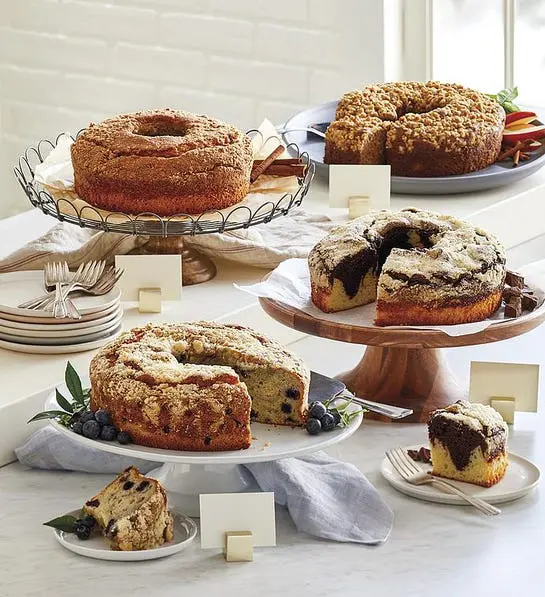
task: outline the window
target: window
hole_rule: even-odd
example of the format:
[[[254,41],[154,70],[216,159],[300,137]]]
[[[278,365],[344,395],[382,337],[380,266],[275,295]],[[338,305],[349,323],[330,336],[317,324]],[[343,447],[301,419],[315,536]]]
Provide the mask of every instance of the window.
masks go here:
[[[406,64],[406,78],[434,79],[460,83],[487,92],[496,92],[504,87],[519,86],[519,103],[545,107],[545,1],[535,0],[405,0],[404,8],[405,12]]]

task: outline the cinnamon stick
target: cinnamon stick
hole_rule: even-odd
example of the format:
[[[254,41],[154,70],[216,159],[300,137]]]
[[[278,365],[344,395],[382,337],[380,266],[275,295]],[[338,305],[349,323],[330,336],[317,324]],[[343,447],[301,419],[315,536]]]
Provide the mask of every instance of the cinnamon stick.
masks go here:
[[[299,158],[291,157],[293,158],[281,158],[275,159],[272,165],[296,165],[302,163],[301,159]],[[259,160],[254,160],[254,167],[261,164],[264,160],[258,159]]]
[[[279,144],[262,162],[253,168],[250,178],[251,183],[255,182],[269,167],[272,163],[277,158],[283,153],[284,149],[283,145]]]
[[[305,168],[305,164],[284,165],[278,164],[275,162],[268,168],[266,173],[269,175],[282,177],[295,176],[300,177],[304,176]]]
[[[501,161],[516,154],[517,151],[519,151],[528,145],[529,145],[529,141],[528,140],[522,141],[517,142],[514,146],[504,151],[498,156],[497,161]]]
[[[514,155],[513,158],[513,167],[517,167],[519,164],[521,153],[519,149]]]

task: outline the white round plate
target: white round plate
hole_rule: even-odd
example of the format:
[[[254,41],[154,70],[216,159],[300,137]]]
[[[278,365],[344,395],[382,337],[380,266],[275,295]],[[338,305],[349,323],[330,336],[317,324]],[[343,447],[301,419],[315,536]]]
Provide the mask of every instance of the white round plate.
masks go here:
[[[540,476],[540,471],[535,465],[525,458],[513,453],[509,453],[508,458],[509,465],[503,479],[494,486],[487,488],[468,483],[450,480],[465,492],[473,496],[478,497],[492,504],[497,504],[514,500],[524,496],[537,486]],[[443,492],[437,487],[430,484],[418,486],[412,485],[403,480],[386,457],[381,463],[381,472],[385,479],[395,488],[405,494],[423,500],[447,504],[468,505],[461,497]],[[418,466],[427,471],[432,469],[430,465],[418,462]],[[421,446],[406,446],[404,450],[417,449]]]
[[[359,428],[364,416],[360,414],[352,420],[349,426],[312,436],[304,428],[268,425],[256,423],[251,423],[252,439],[251,447],[244,450],[213,452],[199,452],[181,451],[147,447],[134,444],[126,445],[98,440],[92,440],[77,434],[55,421],[50,421],[59,431],[69,436],[75,441],[110,452],[127,456],[160,462],[169,462],[185,464],[236,464],[250,462],[266,462],[300,455],[324,449],[351,436]],[[54,390],[45,401],[45,410],[58,409]],[[59,391],[66,396],[70,395],[66,384],[58,385]],[[89,387],[89,376],[81,376],[83,387]]]
[[[89,315],[79,320],[68,320],[72,323],[54,323],[54,321],[45,324],[39,323],[29,323],[10,320],[0,316],[0,332],[34,337],[41,332],[51,335],[61,335],[61,333],[74,333],[74,330],[80,331],[86,329],[85,333],[91,333],[91,331],[99,331],[99,328],[104,329],[114,321],[122,316],[123,310],[119,304],[110,309],[102,313],[98,313],[100,316],[94,319],[86,319]]]
[[[56,319],[50,316],[46,317],[42,317],[38,315],[35,316],[31,313],[45,313],[42,311],[27,310],[27,315],[24,316],[6,313],[0,311],[0,318],[4,324],[11,325],[27,324],[30,325],[42,325],[50,329],[63,325],[74,325],[74,320],[69,318],[60,319]],[[106,309],[83,315],[77,325],[100,322],[113,315],[116,311],[120,310],[120,302],[118,301]]]
[[[30,337],[13,334],[7,334],[0,331],[0,340],[35,346],[61,346],[69,344],[76,344],[93,342],[102,338],[109,337],[120,325],[120,319],[115,321],[105,329],[100,331],[82,334],[78,334],[74,331],[71,331],[69,336],[56,337],[48,336],[44,333],[40,336]]]
[[[172,511],[174,523],[174,540],[153,549],[134,551],[115,551],[110,549],[102,535],[94,534],[87,540],[79,540],[75,534],[54,529],[55,536],[58,542],[65,548],[80,555],[96,559],[115,561],[140,561],[156,559],[166,557],[184,550],[195,539],[197,532],[196,523],[190,518],[181,513]],[[76,510],[66,515],[80,516],[80,510]]]
[[[24,271],[0,274],[0,313],[16,315],[26,317],[36,317],[52,319],[54,315],[49,311],[40,310],[20,309],[17,305],[44,294],[43,277],[43,271]],[[119,303],[121,294],[119,287],[114,287],[109,293],[99,296],[86,295],[73,297],[73,301],[82,315],[103,311],[108,308]]]
[[[0,348],[17,352],[33,354],[65,354],[83,352],[99,348],[118,335],[122,331],[122,326],[120,325],[106,336],[94,341],[59,345],[37,345],[25,344],[18,342],[13,342],[4,340],[0,340]]]

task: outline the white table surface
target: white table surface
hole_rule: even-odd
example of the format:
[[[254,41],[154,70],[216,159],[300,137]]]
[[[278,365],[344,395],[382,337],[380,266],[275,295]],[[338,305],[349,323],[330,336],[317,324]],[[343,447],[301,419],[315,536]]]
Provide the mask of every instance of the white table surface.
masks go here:
[[[78,506],[108,480],[102,475],[30,471],[18,464],[9,464],[0,469],[0,597],[35,595],[86,596],[102,591],[114,595],[190,596],[211,594],[304,595],[354,595],[417,596],[435,593],[446,596],[484,592],[498,596],[518,594],[537,595],[543,578],[545,510],[539,489],[527,498],[503,506],[503,515],[494,519],[485,518],[468,508],[419,502],[398,493],[381,479],[378,469],[386,447],[425,442],[424,425],[365,423],[358,433],[329,452],[358,466],[372,481],[396,513],[393,535],[385,545],[374,548],[320,541],[297,533],[285,511],[278,511],[278,547],[258,550],[252,564],[226,564],[217,553],[200,550],[197,543],[186,552],[161,561],[134,563],[111,563],[85,559],[62,549],[41,522]],[[161,315],[140,315],[135,308],[126,308],[124,322],[126,328],[152,320],[220,319],[254,326],[290,345],[314,368],[330,375],[352,367],[361,356],[362,347],[303,335],[277,324],[263,313],[253,298],[233,289],[232,281],[252,282],[262,278],[264,270],[218,262],[219,275],[208,283],[184,289],[182,302],[168,304]],[[30,431],[23,422],[38,407],[24,398],[61,380],[67,356],[33,356],[0,350],[0,457],[9,462],[12,448]],[[450,365],[466,384],[471,359],[545,363],[545,326],[521,337],[490,345],[447,350]],[[405,197],[393,198],[393,208],[411,205],[464,216],[530,187],[523,181],[514,189],[441,199]],[[538,415],[519,415],[510,442],[511,449],[533,460],[545,470],[545,442],[543,408]],[[0,222],[0,257],[47,230],[55,222],[34,210]],[[325,191],[317,184],[306,199],[307,208],[324,210]],[[82,353],[70,359],[78,369],[85,370],[93,353]],[[545,257],[532,251],[524,256],[526,261]]]

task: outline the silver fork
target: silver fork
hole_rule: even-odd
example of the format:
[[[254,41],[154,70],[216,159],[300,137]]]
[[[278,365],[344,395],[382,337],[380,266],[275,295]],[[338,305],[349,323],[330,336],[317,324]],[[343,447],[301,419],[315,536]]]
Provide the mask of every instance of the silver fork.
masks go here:
[[[81,264],[75,274],[71,273],[66,262],[60,264],[56,264],[56,268],[49,267],[47,263],[44,272],[44,279],[45,285],[48,290],[55,287],[55,302],[53,304],[55,317],[60,318],[62,317],[63,308],[56,301],[61,299],[65,295],[64,307],[65,305],[65,314],[72,319],[81,319],[81,315],[73,302],[69,297],[68,294],[64,295],[64,286],[77,280],[82,276],[85,264]],[[59,317],[55,312],[55,305],[59,310]],[[60,283],[60,295],[57,291],[57,287]]]
[[[62,293],[65,298],[72,292],[78,290],[84,290],[95,285],[100,278],[105,268],[105,261],[92,261],[81,265],[78,270],[77,277],[70,274],[67,282],[62,289]],[[43,309],[49,308],[53,303],[57,293],[48,292],[48,293],[19,305],[20,308]],[[46,273],[51,270],[46,263]]]
[[[75,289],[76,285],[83,288],[88,288],[94,286],[100,278],[104,270],[105,265],[105,261],[92,261],[85,266],[79,278],[74,278],[61,289],[60,297],[56,292],[53,304],[53,313],[55,318],[62,318],[62,312],[66,313],[66,300],[71,292]]]
[[[403,448],[397,448],[392,450],[386,451],[386,456],[399,475],[407,482],[414,485],[434,484],[450,493],[457,495],[466,501],[484,514],[491,516],[500,514],[501,510],[481,499],[468,494],[460,489],[453,483],[424,471],[412,460]]]

